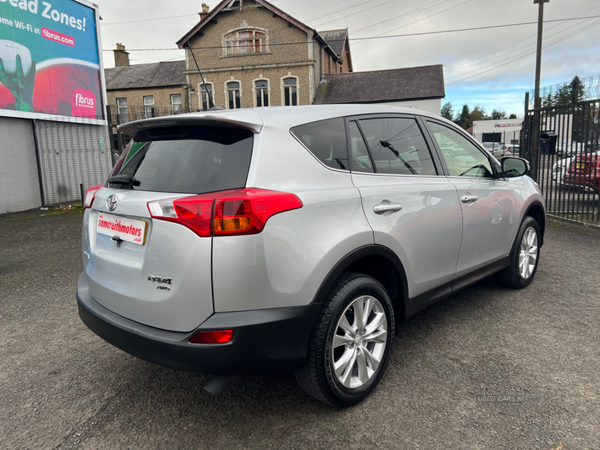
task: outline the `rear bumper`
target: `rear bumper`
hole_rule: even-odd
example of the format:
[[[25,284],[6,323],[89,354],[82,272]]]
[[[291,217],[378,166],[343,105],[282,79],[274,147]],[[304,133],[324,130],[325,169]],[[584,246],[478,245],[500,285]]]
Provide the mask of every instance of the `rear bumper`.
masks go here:
[[[120,316],[104,308],[91,297],[86,275],[82,273],[78,282],[77,298],[80,317],[87,327],[103,339],[116,347],[142,359],[165,366],[183,370],[217,374],[240,374],[300,368],[306,360],[309,338],[320,309],[321,304],[312,304],[305,306],[222,313],[215,313],[195,330],[188,333],[172,332],[143,325]],[[215,330],[234,329],[233,341],[226,344],[190,344],[189,339],[200,330]]]

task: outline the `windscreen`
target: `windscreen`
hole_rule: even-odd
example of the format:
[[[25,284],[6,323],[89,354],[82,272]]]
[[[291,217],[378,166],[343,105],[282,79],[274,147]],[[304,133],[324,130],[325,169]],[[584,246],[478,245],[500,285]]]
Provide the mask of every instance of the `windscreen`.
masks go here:
[[[245,187],[252,152],[253,138],[252,132],[240,129],[219,127],[168,127],[138,132],[134,137],[117,163],[108,182],[108,187],[148,191],[198,194]]]

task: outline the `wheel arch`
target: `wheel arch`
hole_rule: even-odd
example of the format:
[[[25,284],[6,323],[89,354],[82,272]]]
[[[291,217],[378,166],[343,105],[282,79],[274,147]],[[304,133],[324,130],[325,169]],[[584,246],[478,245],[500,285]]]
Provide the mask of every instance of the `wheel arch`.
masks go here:
[[[396,317],[396,323],[402,322],[407,317],[408,291],[406,272],[400,260],[394,252],[388,248],[380,245],[367,245],[359,248],[349,253],[334,266],[321,284],[312,303],[323,303],[339,277],[345,272],[355,272],[371,276],[381,282],[390,296]]]
[[[538,202],[533,202],[528,208],[525,215],[533,218],[537,223],[540,229],[540,248],[543,244],[545,229],[545,214],[544,209],[542,204]]]

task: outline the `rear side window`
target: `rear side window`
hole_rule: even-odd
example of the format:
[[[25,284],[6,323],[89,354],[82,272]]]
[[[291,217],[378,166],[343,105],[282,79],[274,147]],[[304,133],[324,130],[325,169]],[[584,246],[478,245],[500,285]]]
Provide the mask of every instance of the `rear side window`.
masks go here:
[[[109,187],[147,191],[197,194],[245,187],[252,153],[253,135],[249,130],[214,127],[170,127],[138,132],[113,170],[112,176],[126,176],[135,178],[133,185],[127,184],[109,183]]]
[[[304,144],[311,152],[314,156],[327,166],[335,169],[348,170],[348,166],[346,142],[346,135],[344,121],[341,117],[302,125],[291,129],[292,134]]]

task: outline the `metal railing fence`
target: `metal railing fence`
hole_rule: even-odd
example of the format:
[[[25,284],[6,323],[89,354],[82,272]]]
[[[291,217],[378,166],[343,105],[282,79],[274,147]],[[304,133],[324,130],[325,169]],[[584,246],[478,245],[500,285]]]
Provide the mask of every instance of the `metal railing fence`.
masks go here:
[[[547,214],[553,216],[595,226],[600,226],[600,99],[575,102],[567,105],[549,106],[537,109],[527,110],[522,133],[522,156],[532,161],[532,168],[537,168],[532,176],[538,183],[546,200]],[[536,146],[534,137],[538,133]]]

